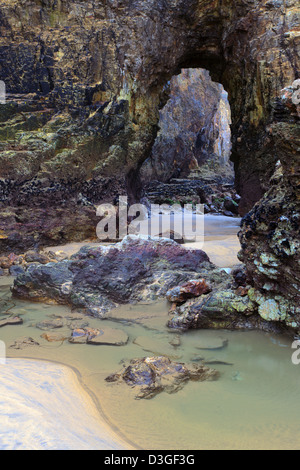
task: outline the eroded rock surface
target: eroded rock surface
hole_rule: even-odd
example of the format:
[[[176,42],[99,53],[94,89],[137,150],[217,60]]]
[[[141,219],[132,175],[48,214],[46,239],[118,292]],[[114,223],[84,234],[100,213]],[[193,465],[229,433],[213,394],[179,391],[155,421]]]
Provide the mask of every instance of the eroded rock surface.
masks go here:
[[[240,259],[246,264],[248,276],[252,281],[254,288],[249,291],[249,296],[259,307],[259,313],[263,319],[286,324],[300,331],[300,296],[299,292],[300,278],[300,218],[299,187],[296,181],[289,178],[282,165],[278,164],[277,170],[271,181],[270,188],[264,197],[243,220],[240,235],[242,249],[239,255]],[[290,166],[289,172],[295,171]],[[300,146],[300,129],[298,144]]]
[[[129,339],[127,334],[123,330],[105,327],[100,329],[94,329],[90,328],[78,329],[73,330],[71,337],[69,338],[69,342],[75,344],[84,344],[86,343],[92,345],[120,346],[126,345]]]
[[[160,112],[159,131],[150,156],[141,167],[140,174],[141,178],[144,183],[155,180],[167,182],[172,178],[184,178],[192,174],[198,173],[198,178],[204,181],[208,179],[215,181],[219,178],[224,182],[233,183],[234,179],[234,172],[233,165],[230,161],[231,151],[231,114],[227,94],[222,85],[212,82],[208,71],[200,69],[183,69],[180,75],[173,77],[170,83],[170,98],[167,104]]]
[[[207,255],[202,250],[187,250],[172,240],[162,239],[146,239],[136,236],[128,236],[122,242],[110,247],[84,247],[75,255],[71,259],[45,265],[31,265],[24,274],[19,275],[14,283],[13,292],[16,297],[40,301],[51,300],[85,310],[92,315],[102,317],[119,304],[143,301],[151,301],[164,298],[170,289],[190,280],[207,279],[213,286],[227,281],[227,274],[211,264]]]
[[[228,93],[232,112],[233,154],[237,178],[238,193],[242,195],[240,210],[244,214],[259,200],[266,190],[277,159],[274,134],[267,132],[271,123],[285,121],[281,106],[277,106],[278,90],[291,85],[299,76],[299,0],[276,0],[222,2],[207,0],[138,0],[109,0],[102,2],[71,0],[60,2],[49,0],[0,0],[1,53],[0,78],[5,82],[8,95],[6,104],[0,106],[0,215],[2,220],[0,246],[2,251],[14,249],[20,244],[28,247],[38,243],[46,244],[90,237],[95,225],[93,204],[113,200],[117,195],[129,193],[134,199],[139,188],[138,169],[149,156],[156,137],[159,112],[169,97],[164,85],[183,68],[200,67],[209,70],[214,81],[221,82]],[[291,129],[288,124],[277,130],[287,138]]]
[[[111,383],[116,382],[124,382],[133,388],[136,394],[136,399],[150,399],[162,392],[170,393],[175,393],[183,388],[186,383],[190,380],[196,381],[217,380],[219,376],[218,372],[203,365],[198,365],[194,364],[190,366],[184,364],[173,362],[169,359],[161,356],[162,357],[149,357],[141,359],[132,360],[129,365],[120,372],[107,377],[106,381]]]

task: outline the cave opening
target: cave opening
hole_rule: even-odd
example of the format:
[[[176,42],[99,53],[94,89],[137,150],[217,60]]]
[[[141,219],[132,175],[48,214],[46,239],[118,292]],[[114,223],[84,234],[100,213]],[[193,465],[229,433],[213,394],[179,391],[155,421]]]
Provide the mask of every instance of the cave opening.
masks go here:
[[[232,149],[231,110],[227,93],[222,84],[213,81],[209,70],[199,68],[183,68],[167,82],[162,91],[162,100],[163,104],[160,110],[159,128],[158,133],[150,154],[139,170],[139,178],[143,188],[143,197],[155,204],[176,203],[183,205],[187,203],[204,204],[206,213],[222,213],[229,216],[237,216],[240,197],[236,192],[235,185],[235,172],[234,165],[231,159]]]

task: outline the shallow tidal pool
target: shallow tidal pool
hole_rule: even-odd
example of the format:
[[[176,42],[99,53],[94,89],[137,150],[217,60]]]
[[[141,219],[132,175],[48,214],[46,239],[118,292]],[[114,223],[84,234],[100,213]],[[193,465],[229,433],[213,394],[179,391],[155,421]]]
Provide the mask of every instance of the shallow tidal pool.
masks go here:
[[[88,317],[89,326],[94,327],[108,326],[121,329],[129,335],[129,343],[124,346],[97,346],[82,344],[72,344],[67,341],[50,343],[40,336],[46,332],[37,328],[36,324],[44,319],[61,318],[65,326],[54,333],[70,336],[69,316],[71,312],[65,307],[25,302],[9,298],[12,279],[1,279],[0,294],[3,302],[7,302],[0,315],[3,319],[5,309],[10,308],[10,313],[20,315],[24,321],[22,325],[0,328],[0,340],[5,342],[8,356],[12,358],[28,358],[63,364],[77,371],[81,385],[95,405],[93,416],[109,425],[115,434],[127,442],[128,448],[141,448],[149,450],[172,449],[192,450],[197,449],[300,449],[300,406],[299,401],[300,379],[300,366],[293,365],[291,358],[293,352],[290,339],[260,332],[246,331],[241,332],[194,330],[179,335],[179,346],[175,347],[170,344],[177,334],[165,327],[168,317],[168,306],[164,301],[151,305],[124,306],[114,310],[109,320],[99,320]],[[171,395],[162,393],[150,400],[136,400],[134,391],[125,384],[106,383],[105,378],[112,373],[120,370],[130,359],[152,355],[167,355],[180,362],[195,362],[204,360],[221,373],[219,380],[212,382],[189,382],[178,393]],[[2,405],[7,399],[7,410],[12,406],[10,384],[5,374],[1,374]],[[30,337],[40,344],[20,350],[9,348],[19,337]],[[5,415],[5,406],[0,406],[0,448],[4,448],[1,435],[5,435],[5,427],[11,424]],[[20,426],[32,418],[35,409],[24,408]],[[55,387],[47,402],[42,405],[50,411],[55,407]],[[26,398],[26,381],[22,380],[21,394]],[[60,441],[62,448],[68,448],[66,437]],[[31,367],[40,367],[40,361],[31,361]],[[44,447],[47,448],[47,432],[46,428]],[[59,399],[69,401],[66,393]],[[90,442],[90,448],[102,444]],[[228,345],[221,349],[217,346],[223,343]],[[75,400],[70,389],[70,399]],[[77,426],[84,425],[77,419]],[[53,441],[48,447],[53,449]],[[82,442],[82,447],[89,443]]]

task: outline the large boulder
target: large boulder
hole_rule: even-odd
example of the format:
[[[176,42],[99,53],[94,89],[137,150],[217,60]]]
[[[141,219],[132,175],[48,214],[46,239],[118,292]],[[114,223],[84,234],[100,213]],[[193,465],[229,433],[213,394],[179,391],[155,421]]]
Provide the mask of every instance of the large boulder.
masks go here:
[[[101,317],[105,316],[110,310],[120,304],[143,301],[152,301],[165,297],[167,292],[174,287],[191,280],[199,281],[198,288],[203,279],[207,279],[213,286],[221,284],[228,280],[227,274],[210,263],[208,256],[202,250],[187,250],[172,240],[164,239],[148,239],[141,236],[128,236],[121,242],[112,246],[84,247],[69,260],[43,265],[30,265],[25,274],[19,275],[14,282],[13,291],[14,296],[38,301],[53,300],[60,303],[87,310],[90,314]]]

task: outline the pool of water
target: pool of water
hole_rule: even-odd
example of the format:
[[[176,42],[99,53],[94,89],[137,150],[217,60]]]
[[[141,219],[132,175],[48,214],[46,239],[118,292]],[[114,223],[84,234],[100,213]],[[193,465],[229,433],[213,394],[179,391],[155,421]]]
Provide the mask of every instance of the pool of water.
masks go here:
[[[291,359],[292,352],[290,339],[260,332],[238,331],[240,332],[195,330],[180,335],[180,346],[175,347],[170,344],[174,338],[175,333],[167,329],[168,309],[166,301],[150,305],[123,306],[113,311],[110,320],[88,319],[90,327],[108,326],[126,331],[129,337],[128,345],[122,347],[81,345],[71,344],[67,341],[51,344],[40,336],[45,332],[36,328],[36,323],[48,318],[60,317],[66,325],[56,333],[69,335],[68,318],[71,311],[65,307],[24,302],[16,300],[11,301],[9,289],[12,279],[2,279],[0,289],[1,300],[7,299],[5,308],[23,317],[24,325],[3,327],[0,331],[0,340],[5,342],[9,358],[32,358],[61,363],[77,370],[82,384],[87,388],[98,405],[97,410],[120,437],[135,448],[154,449],[298,449],[300,445],[300,408],[299,401],[300,379],[300,366],[293,365]],[[207,361],[222,374],[217,382],[189,383],[179,392],[172,395],[161,393],[151,400],[136,400],[132,389],[124,384],[109,384],[104,380],[108,375],[121,369],[124,361],[155,354],[167,355],[180,362]],[[19,350],[9,348],[17,337],[31,337],[41,345]],[[10,384],[3,374],[0,379],[2,401],[5,393],[10,394]],[[229,341],[225,349],[209,350],[225,340]],[[1,431],[6,422],[1,415],[0,434],[0,448],[1,444]],[[26,395],[26,385],[23,380],[21,394]],[[5,407],[0,407],[0,413],[5,413]]]
[[[0,329],[0,340],[5,343],[8,356],[13,360],[21,360],[10,369],[0,369],[0,448],[24,446],[35,438],[41,444],[32,425],[32,415],[38,420],[41,406],[49,418],[43,420],[43,437],[42,448],[74,448],[75,444],[82,448],[121,447],[125,441],[125,448],[162,449],[298,449],[300,445],[300,407],[299,403],[300,377],[300,366],[293,365],[292,359],[291,339],[253,331],[221,331],[193,330],[180,335],[180,346],[171,346],[176,334],[166,327],[169,305],[164,301],[155,303],[123,306],[113,310],[108,320],[98,320],[90,317],[86,319],[90,327],[100,328],[106,326],[123,330],[129,335],[128,344],[120,347],[71,344],[67,340],[51,343],[41,337],[45,332],[35,326],[44,319],[60,318],[65,325],[54,332],[67,338],[71,331],[71,312],[67,307],[26,302],[10,298],[10,290],[13,278],[0,278],[0,320],[7,312],[23,317],[24,324],[16,326],[7,326]],[[131,359],[151,355],[166,355],[175,360],[189,363],[204,360],[221,373],[217,382],[190,382],[181,391],[172,395],[161,393],[151,400],[136,400],[134,391],[125,384],[108,384],[104,378],[117,371]],[[187,249],[203,248],[217,266],[225,268],[238,264],[237,253],[240,249],[237,236],[240,220],[210,215],[205,217],[204,246],[201,240],[184,245]],[[48,366],[59,363],[76,372],[85,393],[73,398],[73,388],[68,393],[68,383],[60,384],[60,373],[56,369],[50,382],[53,386],[47,400],[35,399],[22,371],[27,369],[34,387],[41,382],[41,361],[47,361]],[[61,415],[56,414],[56,422],[51,421],[58,402],[65,404],[68,411],[68,396],[82,402],[74,414],[77,424],[76,436],[69,432],[73,425]],[[32,337],[39,345],[20,350],[9,348],[20,337]],[[90,420],[86,405],[94,404],[92,415],[102,423],[106,423],[113,434],[103,435],[103,427]],[[78,251],[83,244],[71,244],[63,247],[51,247],[55,251],[63,251],[69,255]],[[228,346],[222,349],[214,348],[227,340]],[[21,423],[27,430],[27,435],[22,434]],[[14,405],[17,420],[12,418]],[[29,370],[27,362],[21,363],[31,359]],[[97,434],[92,439],[90,432]],[[69,387],[75,387],[71,380]],[[52,423],[52,427],[47,426],[48,421]],[[53,441],[53,428],[56,435]]]

